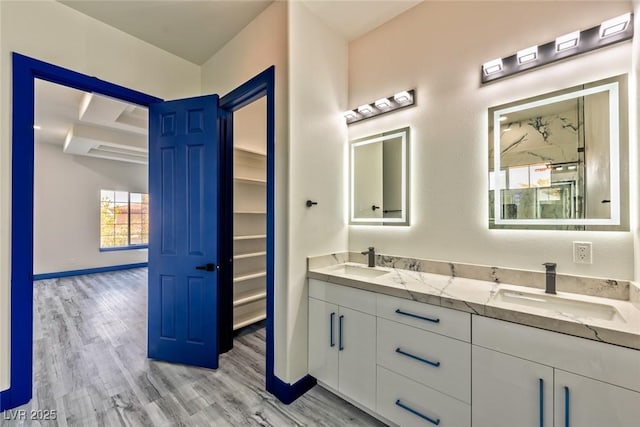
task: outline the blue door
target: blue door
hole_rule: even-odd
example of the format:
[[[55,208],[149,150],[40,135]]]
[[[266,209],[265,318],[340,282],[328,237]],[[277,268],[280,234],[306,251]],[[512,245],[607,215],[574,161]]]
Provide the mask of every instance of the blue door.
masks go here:
[[[212,368],[218,368],[218,326],[217,322],[218,266],[219,125],[218,120],[218,95],[199,97],[152,104],[149,111],[149,187],[150,219],[148,285],[148,356],[154,359]]]

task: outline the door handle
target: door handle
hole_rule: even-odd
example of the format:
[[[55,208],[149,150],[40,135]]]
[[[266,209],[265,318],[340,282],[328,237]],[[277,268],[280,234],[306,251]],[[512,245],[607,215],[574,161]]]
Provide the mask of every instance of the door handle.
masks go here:
[[[206,265],[196,266],[195,269],[198,270],[204,270],[208,272],[212,272],[215,270],[219,269],[219,266],[215,266],[217,265],[213,263],[207,263]]]

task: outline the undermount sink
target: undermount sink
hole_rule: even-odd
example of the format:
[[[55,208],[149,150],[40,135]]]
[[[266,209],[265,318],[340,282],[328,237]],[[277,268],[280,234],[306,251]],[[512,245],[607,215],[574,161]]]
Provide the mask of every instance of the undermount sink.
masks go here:
[[[337,274],[371,278],[380,276],[389,273],[389,271],[376,269],[375,267],[369,267],[361,266],[350,264],[341,264],[330,268],[331,271]]]
[[[573,299],[570,297],[540,293],[518,291],[507,289],[500,289],[495,298],[495,302],[517,305],[546,310],[580,318],[592,318],[604,320],[623,320],[618,311],[614,306],[602,303],[596,302]]]

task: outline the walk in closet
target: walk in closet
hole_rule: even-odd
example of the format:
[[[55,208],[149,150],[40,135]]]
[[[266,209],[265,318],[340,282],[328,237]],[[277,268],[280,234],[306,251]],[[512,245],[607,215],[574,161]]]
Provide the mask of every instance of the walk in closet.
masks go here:
[[[253,324],[266,318],[266,175],[266,101],[264,97],[234,112],[234,146],[233,160],[234,164],[234,210],[233,219],[234,225],[233,244],[233,330]]]

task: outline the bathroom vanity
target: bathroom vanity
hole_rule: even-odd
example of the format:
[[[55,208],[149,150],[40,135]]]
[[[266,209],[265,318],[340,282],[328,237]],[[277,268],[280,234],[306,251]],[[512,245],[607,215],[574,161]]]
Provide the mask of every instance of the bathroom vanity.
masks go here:
[[[360,254],[345,254],[309,258],[309,371],[323,386],[386,422],[404,426],[423,425],[491,427],[530,426],[614,426],[624,427],[635,425],[640,417],[640,291],[633,283],[564,276],[558,276],[558,296],[544,294],[544,273],[521,271],[392,257],[377,256],[377,267],[368,268]],[[568,293],[581,288],[585,294]]]

